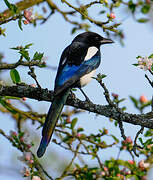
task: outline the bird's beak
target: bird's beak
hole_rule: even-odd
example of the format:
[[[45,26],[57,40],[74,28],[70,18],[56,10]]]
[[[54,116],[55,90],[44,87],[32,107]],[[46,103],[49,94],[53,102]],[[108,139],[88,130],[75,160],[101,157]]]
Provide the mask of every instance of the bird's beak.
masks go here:
[[[101,44],[114,43],[114,41],[110,39],[106,38],[103,38],[103,41],[102,39]]]

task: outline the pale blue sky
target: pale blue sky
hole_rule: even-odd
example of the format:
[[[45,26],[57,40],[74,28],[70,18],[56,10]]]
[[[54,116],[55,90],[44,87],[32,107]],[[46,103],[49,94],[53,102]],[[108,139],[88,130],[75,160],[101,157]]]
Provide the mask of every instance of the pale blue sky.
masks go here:
[[[111,94],[113,92],[120,95],[120,97],[128,99],[121,104],[127,106],[127,112],[137,113],[132,104],[129,100],[128,96],[131,95],[139,98],[140,95],[145,94],[149,100],[152,95],[152,89],[144,77],[145,72],[131,65],[137,62],[136,59],[137,55],[147,56],[153,53],[152,49],[153,35],[153,27],[149,24],[138,24],[130,17],[124,21],[122,27],[124,28],[125,38],[125,47],[121,47],[120,43],[116,40],[114,44],[101,46],[102,58],[102,62],[96,73],[103,73],[107,75],[104,81]],[[33,28],[33,26],[29,25],[24,26],[22,32],[18,27],[16,22],[12,22],[2,26],[2,27],[6,27],[6,37],[0,37],[0,52],[4,52],[6,62],[12,63],[17,61],[19,56],[16,52],[9,48],[21,45],[25,45],[29,43],[35,43],[31,48],[31,55],[35,51],[43,52],[48,57],[47,64],[54,66],[58,66],[59,59],[62,51],[72,40],[81,31],[76,34],[72,35],[70,33],[72,26],[64,21],[60,15],[56,14],[43,25],[37,26],[37,28]],[[0,158],[0,179],[9,180],[11,174],[11,180],[22,179],[14,171],[14,169],[22,169],[20,161],[16,163],[16,168],[12,162],[14,162],[10,156],[11,152],[16,152],[15,148],[10,147],[12,146],[0,135],[0,147],[1,151]],[[105,126],[109,127],[109,131],[116,134],[117,137],[120,137],[120,131],[107,121],[107,118],[99,116],[95,118],[95,114],[86,112],[86,113],[80,116],[78,126],[84,127],[87,133],[97,132],[98,128]],[[101,104],[106,104],[103,94],[103,90],[94,79],[89,85],[84,88],[85,91],[93,102]],[[56,72],[48,69],[37,69],[36,72],[39,81],[42,87],[45,88],[53,89]],[[1,123],[1,129],[5,130],[8,134],[10,130],[15,129],[14,122],[11,117],[1,113],[0,117]],[[41,113],[48,110],[50,103],[27,100],[28,103],[33,103],[33,109]],[[35,82],[27,75],[28,68],[17,68],[19,69],[22,80],[30,84]],[[126,135],[134,137],[136,130],[140,127],[125,124]],[[105,34],[98,28],[93,27],[91,30],[105,36]],[[52,144],[49,148],[58,152],[61,152],[58,147]],[[8,80],[10,78],[8,72],[3,74],[4,78]],[[41,134],[41,130],[33,129],[33,133]],[[110,152],[109,154],[105,152],[105,159],[110,158]],[[116,157],[118,150],[114,149],[112,153]],[[77,94],[82,100],[83,97],[78,90]],[[4,168],[10,167],[11,170],[7,173]],[[122,20],[127,15],[123,15],[123,16]],[[43,159],[47,158],[46,154]],[[68,155],[68,151],[64,154]],[[14,159],[17,157],[14,154]],[[127,159],[128,156],[123,158]],[[31,125],[29,121],[28,125]],[[37,144],[35,146],[37,149]]]

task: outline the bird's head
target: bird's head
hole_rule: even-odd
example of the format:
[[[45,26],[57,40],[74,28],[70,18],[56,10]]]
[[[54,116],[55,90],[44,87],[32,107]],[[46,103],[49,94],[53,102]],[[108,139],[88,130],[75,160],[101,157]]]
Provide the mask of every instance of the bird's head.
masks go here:
[[[72,42],[80,42],[85,43],[89,46],[96,46],[98,48],[101,46],[99,45],[111,43],[115,42],[110,39],[105,38],[94,32],[85,32],[83,33],[82,33],[76,36]]]

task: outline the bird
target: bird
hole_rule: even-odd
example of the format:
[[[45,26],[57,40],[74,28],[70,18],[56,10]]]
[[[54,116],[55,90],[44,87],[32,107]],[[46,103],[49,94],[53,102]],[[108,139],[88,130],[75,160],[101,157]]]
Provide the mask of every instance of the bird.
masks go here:
[[[106,38],[103,37],[97,33],[93,32],[83,32],[75,37],[71,43],[71,44],[66,47],[62,53],[59,64],[55,80],[54,93],[54,98],[47,114],[45,122],[43,126],[42,134],[42,138],[39,147],[37,151],[37,155],[39,158],[43,156],[50,141],[57,122],[68,96],[71,92],[72,88],[79,88],[84,95],[87,101],[89,101],[89,99],[86,95],[81,88],[88,84],[91,81],[96,69],[99,67],[101,61],[101,57],[100,46],[104,44],[113,43],[113,40]]]

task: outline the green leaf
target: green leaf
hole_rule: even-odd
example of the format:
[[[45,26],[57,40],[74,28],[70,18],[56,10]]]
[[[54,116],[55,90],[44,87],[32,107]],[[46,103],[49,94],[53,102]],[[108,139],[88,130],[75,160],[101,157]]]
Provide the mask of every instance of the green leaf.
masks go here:
[[[79,128],[78,127],[77,132],[81,132],[85,130],[83,128]]]
[[[78,118],[74,118],[71,123],[71,129],[75,129],[74,128],[78,120]]]
[[[148,13],[150,9],[150,5],[145,4],[141,9],[141,11],[143,14],[147,14]]]
[[[71,32],[71,34],[74,34],[76,31],[77,29],[78,28],[74,27]]]
[[[43,57],[44,53],[40,53],[36,52],[35,53],[33,57],[33,60],[37,60],[41,61]]]
[[[4,107],[9,111],[14,114],[18,113],[14,110],[10,108],[12,107],[9,107],[5,100],[4,101],[1,97],[0,102],[0,104]]]
[[[16,5],[9,3],[9,1],[8,0],[4,0],[4,1],[7,6],[13,13],[17,13],[18,8],[17,7]]]
[[[127,109],[124,105],[121,109],[123,110],[121,111],[125,111]]]
[[[139,178],[135,175],[127,175],[126,178],[127,179],[139,180]]]
[[[100,72],[97,76],[97,78],[92,77],[94,78],[92,79],[98,79],[96,80],[101,81],[103,78],[108,77],[104,74],[100,74]]]
[[[23,31],[22,26],[22,16],[20,16],[18,21],[18,25],[21,31],[22,29]]]
[[[121,3],[120,1],[116,1],[115,5],[114,6],[114,7],[118,7],[122,4]]]
[[[115,135],[109,135],[118,143],[119,143],[119,139],[114,136]]]
[[[18,11],[18,9],[16,5],[12,4],[11,5],[11,9],[13,13],[17,13]]]
[[[137,20],[139,23],[145,23],[149,21],[149,19],[147,18],[141,18]]]
[[[146,131],[144,135],[146,137],[153,136],[153,129],[150,129]]]
[[[29,53],[29,52],[24,49],[21,49],[19,52],[25,59],[29,61],[30,60]]]
[[[142,104],[140,108],[142,110],[146,107],[151,106],[152,102],[151,101],[147,101],[149,102],[143,103]]]
[[[6,96],[2,96],[6,98],[4,99],[12,99],[18,100],[22,99],[18,97]]]
[[[6,29],[4,28],[3,30],[0,26],[0,35],[6,36],[5,33]]]
[[[70,136],[65,136],[67,137],[64,137],[62,141],[65,142],[69,141],[71,138]]]
[[[141,144],[144,145],[142,138],[138,138]]]
[[[10,72],[11,80],[12,78],[13,83],[16,83],[14,84],[21,82],[20,76],[17,70],[16,69],[12,69]]]
[[[153,72],[153,65],[152,63],[151,69]]]
[[[137,66],[140,64],[133,64],[131,65]]]
[[[5,3],[9,9],[11,9],[11,5],[8,0],[4,0]]]
[[[107,11],[103,10],[99,12],[99,14],[103,14]]]
[[[152,54],[147,58],[153,58],[153,54]]]
[[[136,8],[136,4],[133,3],[132,0],[130,0],[128,4],[128,6],[132,13],[134,13]]]
[[[16,50],[20,50],[21,48],[19,47],[20,46],[11,48],[9,49]]]
[[[129,96],[131,100],[134,104],[135,107],[138,108],[138,100],[131,96]]]
[[[38,66],[41,68],[46,67],[46,64],[43,63]]]
[[[141,56],[137,56],[136,59],[141,58],[143,57]]]
[[[104,74],[102,74],[101,78],[103,79],[108,76]]]
[[[118,99],[118,103],[120,103],[126,100],[126,98],[123,98],[119,100]]]
[[[29,43],[31,44],[27,44],[24,48],[25,49],[29,49],[31,45],[32,47],[33,43]]]
[[[148,139],[144,144],[145,149],[148,145],[153,144],[152,138]]]
[[[78,90],[75,88],[70,89],[74,92]]]

